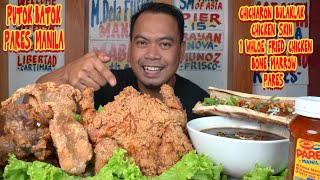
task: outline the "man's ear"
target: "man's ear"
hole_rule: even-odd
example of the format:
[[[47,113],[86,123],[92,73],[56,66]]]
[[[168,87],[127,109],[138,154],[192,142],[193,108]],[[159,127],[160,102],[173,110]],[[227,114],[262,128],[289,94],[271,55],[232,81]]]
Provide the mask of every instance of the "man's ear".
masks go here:
[[[181,44],[180,51],[180,58],[179,62],[182,63],[184,61],[185,57],[186,46],[186,42],[184,40]]]

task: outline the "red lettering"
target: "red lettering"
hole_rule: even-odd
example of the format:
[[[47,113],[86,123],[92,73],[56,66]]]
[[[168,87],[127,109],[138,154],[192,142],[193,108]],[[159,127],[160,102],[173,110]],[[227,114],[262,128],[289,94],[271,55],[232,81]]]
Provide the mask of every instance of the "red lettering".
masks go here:
[[[216,57],[213,61],[214,63],[218,64],[219,62],[219,60],[218,60],[221,55],[221,53],[215,53]]]
[[[12,16],[12,12],[13,8],[11,5],[8,5],[7,8],[7,13],[6,17],[7,15],[6,21],[6,25],[9,26],[10,24],[10,18],[8,18]]]
[[[215,33],[214,36],[214,42],[216,42],[220,44],[221,44],[222,34],[221,33],[217,34],[219,33]]]
[[[17,67],[18,65],[18,67],[22,65],[23,63],[22,64],[20,57],[22,56],[18,56]]]
[[[5,30],[4,33],[3,49],[5,51],[7,51],[7,45],[5,44],[9,43],[10,35],[10,31],[9,30]]]
[[[298,149],[296,151],[296,156],[298,157],[302,156],[302,150]]]
[[[308,154],[308,159],[312,159],[310,158],[315,159],[315,152],[313,151],[309,151]]]
[[[191,18],[191,14],[189,13],[183,13],[184,20],[190,19]]]
[[[39,56],[38,61],[39,64],[42,64],[43,62],[43,56]]]
[[[219,14],[211,14],[210,17],[210,22],[214,22],[213,21],[218,25],[222,24],[221,23],[219,20],[220,16]]]
[[[263,75],[263,82],[267,82],[268,80],[268,75],[269,74],[265,73]]]
[[[296,156],[299,157],[309,159],[320,160],[320,151],[310,151],[298,149],[296,151]]]
[[[206,13],[200,13],[200,16],[199,21],[206,22],[208,19],[208,14]]]
[[[57,63],[57,58],[54,54],[54,56],[52,56],[52,60],[51,65],[53,67],[55,67]]]

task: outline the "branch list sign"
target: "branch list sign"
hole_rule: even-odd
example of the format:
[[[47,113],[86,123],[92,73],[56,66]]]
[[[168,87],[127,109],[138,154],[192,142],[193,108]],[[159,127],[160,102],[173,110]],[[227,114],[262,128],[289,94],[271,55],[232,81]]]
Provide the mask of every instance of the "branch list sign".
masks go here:
[[[89,3],[89,51],[100,52],[104,52],[112,59],[105,65],[111,69],[124,69],[130,67],[127,61],[128,45],[129,40],[130,20],[131,16],[135,13],[142,4],[153,0],[123,0],[119,1],[113,0],[90,0]]]
[[[185,30],[184,39],[186,43],[186,49],[185,60],[180,65],[178,69],[178,74],[189,79],[197,84],[205,90],[210,86],[215,86],[221,88],[227,88],[227,74],[228,36],[227,30],[228,30],[227,16],[228,12],[228,2],[220,0],[213,1],[201,0],[175,0],[174,5],[182,10],[185,22]]]
[[[23,0],[10,0],[8,5],[6,7],[6,24],[7,28],[3,32],[3,51],[8,52],[9,58],[9,95],[21,87],[35,82],[39,77],[60,67],[64,64],[64,51],[65,47],[64,26],[64,1],[62,0],[31,1]]]

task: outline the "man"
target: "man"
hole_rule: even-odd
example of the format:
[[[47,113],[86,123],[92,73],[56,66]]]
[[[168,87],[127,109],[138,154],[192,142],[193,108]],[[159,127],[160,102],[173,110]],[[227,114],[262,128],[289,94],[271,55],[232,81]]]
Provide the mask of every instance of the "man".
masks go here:
[[[62,67],[57,70],[42,77],[37,81],[38,83],[50,81],[61,83],[68,83],[80,89],[92,86],[95,90],[95,95],[94,99],[96,108],[100,105],[104,105],[109,102],[113,101],[114,97],[127,86],[132,86],[141,92],[150,94],[152,97],[161,98],[161,94],[159,92],[161,85],[166,83],[172,86],[176,95],[179,97],[182,104],[187,113],[188,120],[198,117],[192,113],[192,109],[196,102],[203,100],[204,97],[209,97],[208,93],[190,81],[176,74],[175,73],[180,63],[184,60],[184,56],[186,45],[183,40],[184,32],[184,20],[181,11],[172,5],[151,2],[144,4],[137,13],[132,16],[130,27],[130,40],[128,52],[128,61],[132,68],[121,70],[110,70],[103,64],[111,59],[103,53],[97,53],[91,52],[76,60]]]

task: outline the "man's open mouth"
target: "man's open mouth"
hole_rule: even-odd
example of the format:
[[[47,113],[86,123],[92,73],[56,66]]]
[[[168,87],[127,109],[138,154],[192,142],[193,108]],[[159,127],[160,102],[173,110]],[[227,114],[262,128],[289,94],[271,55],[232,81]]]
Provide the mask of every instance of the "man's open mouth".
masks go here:
[[[162,70],[163,68],[164,67],[150,66],[143,66],[143,68],[145,71],[152,72],[158,72]]]

